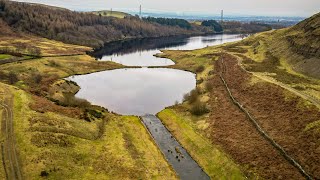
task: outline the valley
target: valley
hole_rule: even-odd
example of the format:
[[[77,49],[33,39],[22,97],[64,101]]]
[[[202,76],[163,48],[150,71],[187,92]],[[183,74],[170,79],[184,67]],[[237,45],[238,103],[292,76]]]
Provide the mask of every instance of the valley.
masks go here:
[[[193,24],[184,29],[185,20],[153,19],[145,20],[119,12],[101,11],[87,13],[75,12],[62,8],[0,0],[0,78],[1,150],[0,179],[76,179],[320,179],[320,173],[320,122],[319,38],[320,18],[319,13],[291,27],[257,33],[244,38],[243,34],[214,34],[214,29]],[[41,23],[29,12],[35,12],[40,19],[47,19]],[[35,26],[31,29],[27,22]]]

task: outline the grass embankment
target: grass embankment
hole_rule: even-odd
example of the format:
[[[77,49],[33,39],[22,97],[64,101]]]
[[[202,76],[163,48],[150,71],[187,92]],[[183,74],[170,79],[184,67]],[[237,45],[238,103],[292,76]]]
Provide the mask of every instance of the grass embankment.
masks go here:
[[[245,179],[239,167],[233,162],[231,158],[227,156],[224,152],[215,145],[214,145],[205,137],[199,133],[202,129],[206,129],[209,125],[205,121],[205,119],[198,119],[190,117],[187,113],[179,111],[178,108],[164,110],[157,115],[162,121],[165,125],[191,155],[204,169],[207,174],[213,179]]]
[[[66,99],[65,93],[75,93],[77,89],[76,85],[60,79],[77,74],[83,74],[112,69],[122,68],[122,65],[110,62],[100,62],[87,55],[79,55],[64,57],[49,57],[0,65],[1,81],[12,84],[20,89],[0,83],[0,89],[7,87],[14,96],[14,126],[17,143],[17,149],[23,173],[24,179],[39,179],[43,178],[56,179],[63,177],[67,179],[177,179],[176,175],[158,149],[148,133],[138,118],[131,116],[120,116],[109,113],[101,107],[92,106],[83,100],[69,99],[64,107],[51,102],[47,98],[62,100]],[[83,54],[83,48],[79,46],[68,45],[53,41],[44,40],[57,50],[51,51],[40,43],[41,54],[58,54],[80,49]],[[38,41],[36,40],[26,42],[27,44]]]

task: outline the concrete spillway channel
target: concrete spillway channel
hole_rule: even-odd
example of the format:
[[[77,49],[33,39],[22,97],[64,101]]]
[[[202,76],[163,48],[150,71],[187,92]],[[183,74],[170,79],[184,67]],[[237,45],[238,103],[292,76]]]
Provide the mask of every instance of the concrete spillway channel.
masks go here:
[[[178,175],[182,180],[206,180],[210,179],[210,178],[195,161],[188,153],[172,135],[157,117],[153,115],[146,115],[141,117],[142,121],[154,139],[159,148],[164,155],[167,160],[172,166]]]

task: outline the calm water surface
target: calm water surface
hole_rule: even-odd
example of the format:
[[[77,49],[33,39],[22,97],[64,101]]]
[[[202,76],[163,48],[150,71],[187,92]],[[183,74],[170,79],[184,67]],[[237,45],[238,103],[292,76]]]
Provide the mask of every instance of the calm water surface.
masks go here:
[[[124,65],[131,66],[166,66],[175,64],[170,59],[153,57],[154,55],[162,52],[159,50],[191,50],[203,48],[207,46],[212,46],[235,41],[242,39],[239,35],[228,35],[220,34],[218,35],[205,36],[201,36],[186,38],[177,38],[169,37],[165,38],[147,39],[126,41],[107,44],[105,48],[98,51],[93,54],[97,59],[105,61],[113,61]]]
[[[153,68],[136,68],[132,69],[122,69],[100,72],[87,75],[76,76],[68,79],[77,82],[81,89],[76,96],[81,98],[85,98],[94,104],[108,108],[108,110],[125,115],[136,115],[155,114],[166,107],[182,101],[183,95],[195,88],[196,84],[195,76],[193,73],[177,70],[162,68],[153,69]]]
[[[80,85],[81,89],[75,96],[86,99],[94,104],[102,106],[113,112],[124,115],[136,115],[155,114],[167,107],[173,105],[177,102],[181,102],[184,95],[196,87],[196,78],[193,73],[177,70],[161,68],[145,68],[123,69],[107,71],[85,75],[76,76],[68,79],[76,82]],[[105,48],[93,53],[96,58],[102,60],[111,60],[129,66],[165,66],[174,64],[171,60],[163,58],[157,58],[152,55],[160,53],[160,49],[181,50],[189,50],[202,48],[207,46],[218,45],[227,42],[236,41],[242,39],[237,35],[213,35],[211,36],[203,36],[187,38],[180,37],[176,38],[172,37],[166,38],[147,39],[118,42],[107,44]]]

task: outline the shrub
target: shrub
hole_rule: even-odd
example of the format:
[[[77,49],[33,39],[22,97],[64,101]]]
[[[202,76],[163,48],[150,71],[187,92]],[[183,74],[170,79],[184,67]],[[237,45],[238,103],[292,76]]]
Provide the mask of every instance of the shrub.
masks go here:
[[[195,82],[198,84],[202,84],[204,80],[205,79],[201,78]]]
[[[195,71],[198,73],[200,73],[204,71],[205,69],[206,68],[202,65],[199,65],[196,69]]]
[[[42,75],[38,73],[39,74],[34,74],[33,77],[34,82],[37,84],[39,84],[42,80],[43,79]]]
[[[43,170],[42,172],[41,170],[40,176],[43,177],[47,177],[49,174],[47,171]]]
[[[103,118],[104,117],[103,113],[100,112],[96,110],[92,109],[86,109],[85,112],[90,114],[91,115],[96,118]]]
[[[199,94],[200,94],[200,90],[197,88],[191,91],[191,92],[184,95],[184,101],[187,101],[191,104],[198,100]]]
[[[60,67],[62,66],[58,63],[52,60],[49,60],[48,62],[49,64],[48,65],[52,67]]]
[[[198,101],[197,101],[193,104],[192,105],[190,111],[193,115],[200,116],[209,112],[209,110],[206,105],[205,103]]]
[[[19,81],[19,80],[16,74],[12,72],[10,72],[8,76],[9,85],[10,84],[14,84]]]
[[[65,93],[64,95],[64,99],[63,102],[60,102],[61,105],[66,106],[77,107],[84,108],[90,106],[90,104],[87,100],[75,97],[73,94],[69,93]]]

